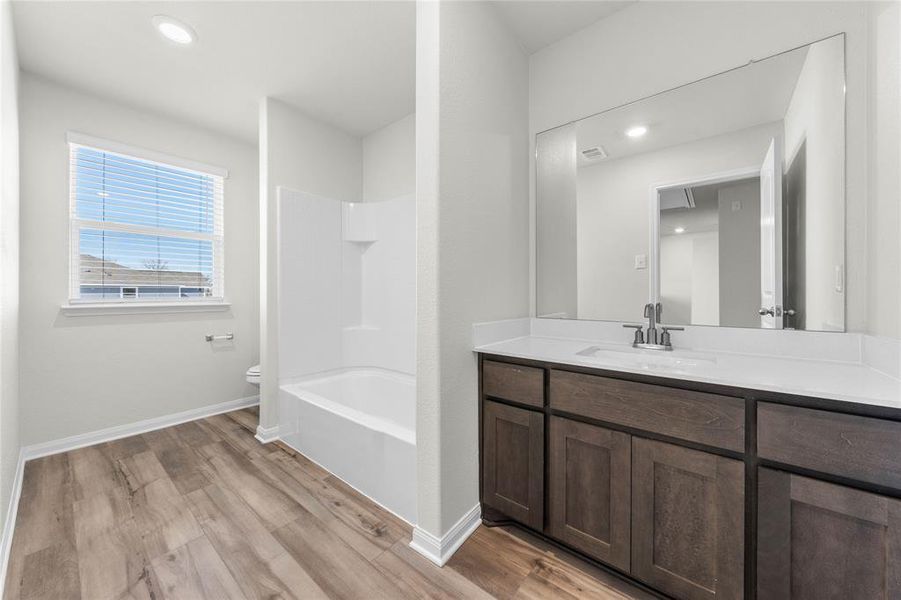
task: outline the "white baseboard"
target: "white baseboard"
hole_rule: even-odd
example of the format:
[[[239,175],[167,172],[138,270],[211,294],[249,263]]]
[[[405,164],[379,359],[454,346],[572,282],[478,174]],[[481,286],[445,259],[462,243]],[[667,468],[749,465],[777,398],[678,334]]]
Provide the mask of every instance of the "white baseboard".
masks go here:
[[[481,524],[481,512],[480,505],[476,504],[473,508],[464,515],[449,531],[439,538],[417,527],[414,527],[410,547],[440,567],[444,565],[456,551]]]
[[[24,470],[24,465],[26,461],[24,451],[20,449],[5,520],[3,527],[2,535],[0,535],[0,596],[4,593],[9,560],[14,529],[16,521],[18,507],[22,489]]]
[[[253,406],[259,404],[259,396],[252,396],[163,416],[77,435],[57,440],[30,445],[22,448],[26,461],[38,458],[135,435],[219,414]]]
[[[263,444],[267,444],[279,440],[279,425],[271,426],[273,427],[266,428],[259,424],[256,431],[255,438]]]

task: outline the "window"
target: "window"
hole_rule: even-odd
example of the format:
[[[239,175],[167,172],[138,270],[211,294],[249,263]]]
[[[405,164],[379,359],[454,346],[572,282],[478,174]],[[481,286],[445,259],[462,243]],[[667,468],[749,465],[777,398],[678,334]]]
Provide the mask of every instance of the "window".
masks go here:
[[[219,169],[70,133],[70,303],[222,302],[224,297],[223,264],[223,192],[225,172]]]

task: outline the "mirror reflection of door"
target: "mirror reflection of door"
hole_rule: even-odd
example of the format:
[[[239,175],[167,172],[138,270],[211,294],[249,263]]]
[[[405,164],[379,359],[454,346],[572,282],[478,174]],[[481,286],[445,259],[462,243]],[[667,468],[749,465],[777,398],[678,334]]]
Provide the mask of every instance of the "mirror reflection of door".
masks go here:
[[[807,144],[805,139],[792,157],[788,157],[783,180],[782,238],[783,242],[783,280],[784,328],[803,330],[807,328],[805,311],[806,301],[806,181],[806,152]]]
[[[660,210],[659,217],[659,298],[664,307],[663,320],[669,324],[718,325],[737,327],[759,327],[760,271],[760,179],[753,168],[743,173],[724,176],[714,176],[678,187],[658,190]]]
[[[760,170],[760,249],[761,253],[760,288],[760,327],[771,329],[779,329],[783,328],[782,303],[782,291],[783,287],[782,274],[782,171],[781,144],[774,138],[769,145]]]

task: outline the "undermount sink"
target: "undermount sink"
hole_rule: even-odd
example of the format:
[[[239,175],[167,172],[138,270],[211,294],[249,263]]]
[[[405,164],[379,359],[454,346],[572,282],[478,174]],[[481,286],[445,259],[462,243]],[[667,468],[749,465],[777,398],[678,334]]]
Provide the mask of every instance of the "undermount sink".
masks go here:
[[[594,345],[575,353],[579,356],[605,363],[615,363],[625,366],[644,369],[660,368],[679,369],[685,369],[702,366],[711,366],[716,364],[716,356],[681,350],[664,351],[623,347],[609,347]]]

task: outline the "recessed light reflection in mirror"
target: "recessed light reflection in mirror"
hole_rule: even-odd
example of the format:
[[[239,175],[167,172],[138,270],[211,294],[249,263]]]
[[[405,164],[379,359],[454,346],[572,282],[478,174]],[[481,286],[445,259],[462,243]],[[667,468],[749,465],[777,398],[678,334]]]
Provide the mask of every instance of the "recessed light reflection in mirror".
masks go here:
[[[648,129],[645,125],[636,125],[626,130],[626,135],[631,138],[638,138],[643,136],[647,133]]]
[[[180,45],[188,45],[192,43],[196,40],[196,34],[190,26],[178,20],[168,16],[162,15],[157,15],[151,20],[161,35],[170,41]]]

